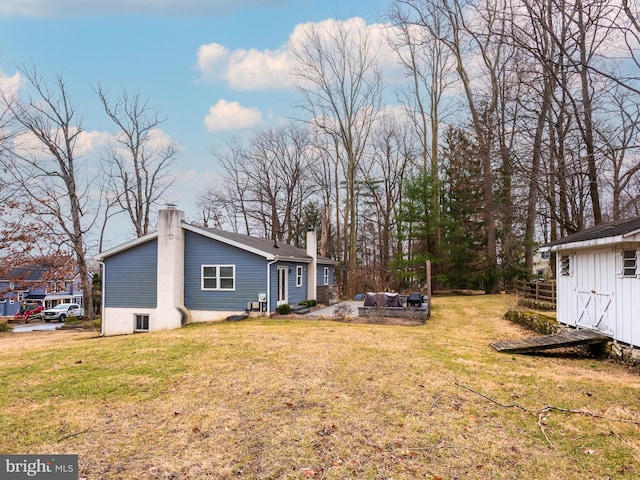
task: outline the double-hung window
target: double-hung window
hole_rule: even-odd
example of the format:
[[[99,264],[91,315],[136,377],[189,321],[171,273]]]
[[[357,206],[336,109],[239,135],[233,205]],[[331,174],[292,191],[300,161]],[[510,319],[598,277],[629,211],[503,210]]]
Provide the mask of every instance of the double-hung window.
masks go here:
[[[324,285],[329,285],[329,269],[328,267],[324,267],[323,275]]]
[[[226,290],[230,291],[235,290],[235,265],[202,265],[201,286],[201,290]]]

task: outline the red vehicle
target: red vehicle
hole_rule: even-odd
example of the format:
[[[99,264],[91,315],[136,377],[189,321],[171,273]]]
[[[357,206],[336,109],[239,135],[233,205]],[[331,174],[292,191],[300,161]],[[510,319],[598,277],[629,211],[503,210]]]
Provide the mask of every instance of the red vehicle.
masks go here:
[[[21,305],[20,309],[14,315],[14,320],[23,320],[27,321],[36,318],[42,319],[43,317],[44,306],[40,304],[34,303],[26,303]]]

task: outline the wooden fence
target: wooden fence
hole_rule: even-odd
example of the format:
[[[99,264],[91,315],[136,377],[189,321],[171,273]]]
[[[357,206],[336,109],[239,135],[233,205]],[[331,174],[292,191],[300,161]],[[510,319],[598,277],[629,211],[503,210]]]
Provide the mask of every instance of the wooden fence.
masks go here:
[[[533,280],[529,281],[525,280],[514,280],[513,282],[511,291],[522,296],[526,299],[531,299],[537,301],[555,304],[557,300],[556,285],[556,280]]]

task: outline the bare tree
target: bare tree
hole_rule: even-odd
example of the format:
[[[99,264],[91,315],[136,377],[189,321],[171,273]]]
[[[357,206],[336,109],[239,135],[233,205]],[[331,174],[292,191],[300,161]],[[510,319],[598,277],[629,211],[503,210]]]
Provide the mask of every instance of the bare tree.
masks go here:
[[[87,235],[97,217],[90,212],[98,210],[91,202],[93,184],[91,179],[98,177],[97,171],[90,171],[92,164],[81,156],[81,125],[62,77],[58,76],[51,85],[47,84],[34,68],[22,68],[21,72],[33,90],[33,95],[24,99],[15,97],[11,98],[2,92],[1,100],[18,129],[9,149],[9,154],[1,157],[5,171],[11,176],[13,192],[21,201],[22,208],[32,218],[44,224],[49,234],[56,235],[60,244],[68,246],[74,252],[83,291],[85,312],[89,319],[93,319],[95,315],[93,307],[91,278],[89,274],[87,246]]]
[[[441,233],[439,228],[440,220],[440,160],[439,156],[440,126],[444,119],[447,108],[453,102],[444,100],[446,92],[451,88],[454,82],[454,63],[451,51],[437,38],[444,35],[447,27],[447,21],[441,10],[428,3],[422,4],[420,24],[429,23],[429,30],[413,23],[411,16],[411,9],[405,9],[401,7],[402,2],[397,2],[392,8],[390,16],[398,31],[397,37],[391,37],[390,42],[406,72],[409,81],[401,99],[411,119],[422,147],[423,170],[431,182],[431,200],[434,223],[432,233],[427,240],[430,255],[437,255]],[[435,37],[430,34],[431,30],[436,33]]]
[[[98,84],[96,91],[107,115],[119,130],[105,158],[106,168],[106,177],[113,197],[121,208],[129,217],[138,238],[149,233],[152,209],[161,202],[176,179],[176,174],[172,169],[175,164],[178,151],[177,143],[164,138],[159,128],[164,121],[154,106],[138,94],[133,95],[124,90],[116,101],[109,100],[107,92]]]
[[[357,259],[357,188],[359,168],[363,160],[372,127],[378,114],[383,86],[377,63],[377,51],[373,46],[366,25],[350,22],[338,21],[330,35],[315,26],[310,26],[300,44],[291,48],[297,64],[293,72],[298,81],[298,89],[302,96],[300,108],[308,114],[308,122],[333,140],[337,148],[344,181],[345,205],[345,265],[344,292],[348,297],[355,292],[354,277]]]

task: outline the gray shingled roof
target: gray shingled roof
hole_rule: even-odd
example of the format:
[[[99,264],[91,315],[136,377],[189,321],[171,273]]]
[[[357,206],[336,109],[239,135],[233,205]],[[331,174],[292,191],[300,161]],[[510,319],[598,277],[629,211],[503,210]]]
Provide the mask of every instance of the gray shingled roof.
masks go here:
[[[640,230],[640,217],[636,217],[631,219],[613,222],[603,223],[587,229],[574,233],[552,242],[545,245],[550,246],[561,245],[569,243],[593,240],[621,235],[638,230]]]
[[[213,235],[227,239],[235,243],[245,245],[249,247],[283,259],[289,258],[306,261],[310,261],[311,257],[307,254],[306,250],[286,244],[282,242],[275,242],[271,239],[259,238],[242,234],[234,233],[221,230],[190,225],[198,229],[209,232]],[[336,262],[326,257],[318,256],[317,261],[322,264],[335,264]]]

